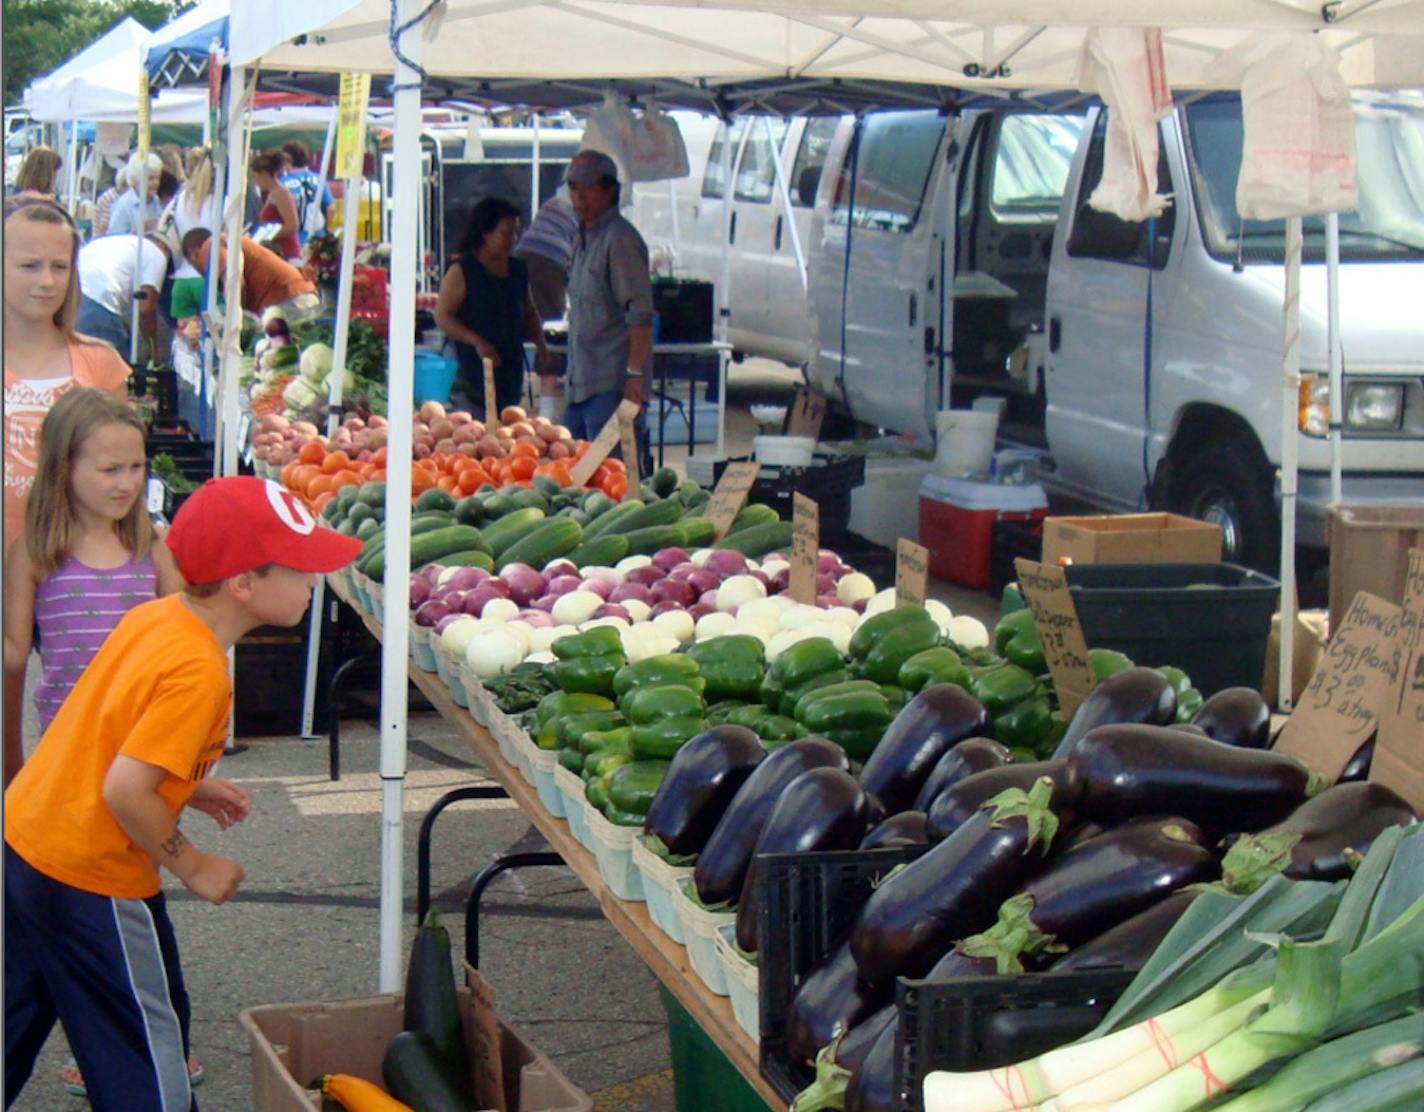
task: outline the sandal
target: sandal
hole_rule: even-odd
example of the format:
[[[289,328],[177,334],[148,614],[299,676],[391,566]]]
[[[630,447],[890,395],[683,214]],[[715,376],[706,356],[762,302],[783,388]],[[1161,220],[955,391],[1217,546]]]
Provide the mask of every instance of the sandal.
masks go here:
[[[62,1087],[67,1094],[87,1099],[87,1090],[85,1086],[75,1058],[71,1056],[67,1060],[61,1074]],[[204,1068],[194,1055],[190,1055],[188,1063],[190,1087],[196,1087],[202,1084],[205,1078]]]

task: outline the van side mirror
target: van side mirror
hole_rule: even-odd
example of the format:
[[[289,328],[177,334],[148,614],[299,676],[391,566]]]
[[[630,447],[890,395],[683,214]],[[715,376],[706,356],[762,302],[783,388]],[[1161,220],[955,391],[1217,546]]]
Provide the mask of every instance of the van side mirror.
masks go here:
[[[1114,215],[1097,210],[1084,203],[1077,211],[1066,249],[1069,256],[1129,260],[1141,260],[1144,223],[1125,221]]]
[[[802,169],[796,184],[798,198],[801,203],[808,206],[814,203],[823,167],[818,165],[808,165]]]

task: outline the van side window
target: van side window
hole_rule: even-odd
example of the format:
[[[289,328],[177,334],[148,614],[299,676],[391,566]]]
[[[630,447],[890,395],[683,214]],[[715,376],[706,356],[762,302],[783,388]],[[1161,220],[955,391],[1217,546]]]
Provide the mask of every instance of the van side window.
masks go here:
[[[788,125],[785,120],[762,117],[751,122],[749,136],[744,144],[735,180],[735,200],[769,203],[775,188],[775,161],[780,158],[781,144],[785,137]]]
[[[861,123],[854,144],[845,161],[837,184],[831,220],[842,225],[852,218],[856,227],[908,233],[916,225],[933,161],[945,129],[945,119],[935,110],[896,112],[868,115]],[[852,175],[856,181],[853,207],[850,196]]]
[[[1069,256],[1107,259],[1162,269],[1166,265],[1175,222],[1175,203],[1169,204],[1163,214],[1154,221],[1128,222],[1090,207],[1086,202],[1102,179],[1108,113],[1105,108],[1097,118],[1083,170],[1072,229],[1066,248]],[[1165,153],[1166,144],[1160,142],[1157,172],[1158,192],[1172,193],[1172,184]],[[1149,260],[1148,226],[1153,225],[1155,235]]]
[[[997,219],[1015,221],[1056,221],[1070,172],[1073,155],[1078,147],[1084,120],[1082,116],[1015,114],[1003,118],[997,138],[991,193],[991,204]]]
[[[814,205],[817,191],[832,140],[839,125],[839,118],[834,116],[813,118],[808,120],[802,134],[796,157],[788,184],[790,198],[793,205],[809,207]]]
[[[723,181],[723,143],[727,140],[728,128],[724,123],[718,130],[709,150],[701,191],[703,197],[720,198],[725,196],[725,185]],[[733,121],[730,136],[733,152],[733,162],[735,166],[736,152],[749,122],[746,117],[740,117]]]

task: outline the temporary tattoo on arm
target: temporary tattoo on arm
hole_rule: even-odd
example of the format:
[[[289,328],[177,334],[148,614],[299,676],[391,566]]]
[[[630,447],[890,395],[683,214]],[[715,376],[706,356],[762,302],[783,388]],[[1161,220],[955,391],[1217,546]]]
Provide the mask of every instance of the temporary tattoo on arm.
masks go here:
[[[160,843],[160,848],[170,857],[177,857],[188,843],[181,830],[175,828],[174,832],[167,838]]]

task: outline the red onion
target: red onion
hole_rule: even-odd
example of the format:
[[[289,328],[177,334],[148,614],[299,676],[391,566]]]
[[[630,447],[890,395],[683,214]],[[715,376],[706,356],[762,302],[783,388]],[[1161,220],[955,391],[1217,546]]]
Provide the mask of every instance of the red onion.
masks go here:
[[[458,590],[470,590],[493,578],[489,572],[481,568],[471,566],[456,568],[446,581],[446,585]]]
[[[578,576],[579,570],[575,564],[566,559],[558,559],[548,564],[543,570],[543,574],[550,579],[562,576]]]
[[[437,583],[439,576],[444,569],[443,565],[436,563],[426,564],[418,573],[432,587]]]
[[[716,597],[717,591],[713,589],[705,592],[700,596],[694,606],[705,606],[712,610],[716,610]]]
[[[508,595],[494,590],[493,583],[497,581],[492,580],[484,583],[467,594],[464,600],[462,608],[465,613],[478,617],[481,615],[486,605],[495,598],[504,598]]]
[[[698,566],[690,561],[686,561],[677,565],[668,571],[668,575],[672,578],[684,581],[688,580],[692,574],[701,570]]]
[[[432,591],[431,583],[420,574],[411,574],[409,588],[410,609],[417,609],[430,598]]]
[[[746,570],[747,562],[745,557],[741,553],[728,549],[718,549],[711,553],[703,565],[704,569],[716,575],[721,579],[725,579],[733,575],[742,573]]]
[[[577,574],[560,574],[549,579],[547,590],[550,595],[559,596],[578,589],[582,586],[583,581]]]
[[[614,589],[608,596],[607,601],[611,603],[619,603],[631,599],[650,605],[655,601],[652,588],[638,582],[624,582]]]
[[[535,608],[526,608],[520,612],[517,619],[533,627],[552,627],[554,623],[550,614],[546,610]]]
[[[709,590],[715,590],[721,581],[715,574],[704,569],[696,569],[693,574],[687,577],[686,581],[693,589],[699,595]]]
[[[434,627],[441,619],[450,615],[450,608],[443,602],[436,600],[428,600],[418,607],[414,615],[414,619],[418,625],[426,627]]]
[[[715,607],[698,602],[686,610],[695,622],[703,616],[715,612]]]
[[[667,572],[663,569],[653,565],[647,565],[631,569],[624,576],[624,583],[636,583],[650,586],[666,577]]]
[[[513,561],[501,570],[499,577],[509,586],[511,600],[521,607],[525,607],[534,599],[548,593],[548,583],[545,576],[527,564]]]
[[[820,608],[825,609],[841,605],[838,597],[833,590],[832,592],[818,594],[816,605]]]
[[[784,565],[772,576],[768,587],[769,593],[783,593],[789,588],[790,578],[790,570],[789,565]]]
[[[493,591],[500,597],[509,598],[511,594],[509,586],[504,580],[498,577],[491,576],[486,573],[486,577],[479,582],[478,586],[486,587]],[[479,569],[469,569],[472,570],[481,570]]]
[[[817,575],[816,583],[818,595],[831,594],[835,594],[835,578],[829,573],[823,572]]]
[[[535,609],[545,612],[551,611],[554,604],[560,596],[551,593],[540,597],[532,602],[531,606]]]
[[[612,580],[601,576],[583,580],[581,589],[591,592],[606,600],[610,597],[617,584]]]
[[[596,610],[593,615],[594,619],[609,617],[616,617],[632,623],[632,618],[628,611],[622,606],[615,603],[605,603]]]
[[[746,571],[744,574],[748,574],[757,579],[765,586],[769,588],[771,581],[771,577],[769,576],[759,568],[753,568]]]
[[[869,600],[862,598],[851,603],[851,608],[857,613],[863,613]]]
[[[663,599],[652,606],[650,613],[650,617],[656,617],[661,614],[671,612],[688,610],[688,608],[671,599]]]
[[[461,612],[453,612],[442,618],[434,625],[434,634],[442,634],[447,627],[457,621],[464,619],[469,616]]]
[[[666,578],[652,585],[651,592],[651,597],[654,603],[660,603],[664,601],[675,602],[681,609],[689,606],[698,600],[699,594],[690,583]]]
[[[689,562],[687,553],[684,549],[677,547],[669,547],[658,551],[652,558],[652,565],[668,573],[681,564]]]

